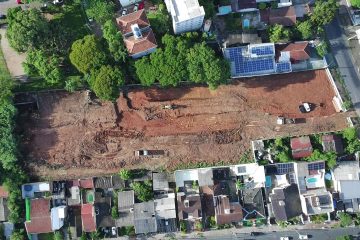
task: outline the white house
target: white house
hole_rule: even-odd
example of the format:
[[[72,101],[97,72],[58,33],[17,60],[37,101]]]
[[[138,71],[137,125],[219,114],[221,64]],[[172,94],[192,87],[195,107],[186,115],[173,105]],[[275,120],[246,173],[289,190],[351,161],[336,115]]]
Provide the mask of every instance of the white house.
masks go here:
[[[204,7],[200,6],[198,0],[164,0],[168,11],[171,15],[173,24],[173,29],[175,34],[179,34],[200,29],[203,24],[205,14]]]

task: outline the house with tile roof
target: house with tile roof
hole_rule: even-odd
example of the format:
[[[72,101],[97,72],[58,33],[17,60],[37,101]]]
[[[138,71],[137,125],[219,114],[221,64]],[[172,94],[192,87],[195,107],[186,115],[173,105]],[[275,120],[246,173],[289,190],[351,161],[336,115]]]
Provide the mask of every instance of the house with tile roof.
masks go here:
[[[290,56],[290,60],[292,64],[296,63],[310,59],[310,49],[309,42],[307,41],[302,41],[304,42],[300,42],[281,44],[277,44],[275,45],[276,53],[276,57],[278,58],[280,57],[282,52],[289,52]]]
[[[127,15],[116,18],[117,25],[123,36],[125,45],[130,56],[135,59],[149,54],[155,51],[157,47],[157,44],[154,33],[150,27],[150,24],[147,18],[146,14],[144,10],[139,10],[141,11],[134,12]]]
[[[292,6],[288,7],[284,7],[275,9],[270,9],[269,16],[269,24],[272,25],[277,24],[285,26],[294,26],[296,23],[296,15],[295,8]]]
[[[81,208],[82,228],[84,232],[92,232],[96,231],[97,227],[96,226],[96,218],[95,209],[93,204],[83,204],[81,207]]]
[[[301,158],[308,157],[312,154],[313,150],[309,136],[301,136],[303,137],[299,137],[293,138],[290,140],[290,142],[292,153],[293,158],[297,159]]]

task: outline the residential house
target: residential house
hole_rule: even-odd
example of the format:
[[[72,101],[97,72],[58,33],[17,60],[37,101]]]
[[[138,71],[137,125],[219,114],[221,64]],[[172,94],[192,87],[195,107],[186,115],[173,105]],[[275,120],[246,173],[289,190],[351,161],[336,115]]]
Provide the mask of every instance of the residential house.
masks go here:
[[[296,15],[295,8],[292,6],[288,6],[290,7],[285,7],[273,9],[270,9],[269,16],[269,24],[272,25],[277,24],[282,25],[287,27],[292,26],[296,24]]]
[[[122,191],[118,192],[118,205],[119,217],[116,221],[116,225],[119,227],[134,226],[134,209],[135,201],[134,192],[135,191],[132,190],[128,191]]]
[[[115,222],[111,215],[112,198],[109,196],[103,195],[103,193],[101,192],[95,192],[95,199],[94,206],[97,212],[96,213],[96,226],[99,227],[105,228],[107,227],[111,227],[115,226]]]
[[[51,203],[50,199],[39,198],[37,199],[26,199],[27,202],[26,207],[26,212],[29,212],[30,214],[26,216],[25,228],[28,234],[36,234],[47,233],[55,231],[61,229],[64,224],[65,219],[67,214],[67,207],[65,206],[55,207],[51,208]]]
[[[123,35],[125,45],[130,56],[135,59],[149,54],[155,51],[157,47],[156,39],[153,32],[151,28],[144,9],[131,13],[127,15],[116,18],[116,21],[118,25],[119,29]]]
[[[154,200],[153,202],[152,200],[147,202],[136,203],[134,206],[134,219],[135,233],[138,234],[144,234],[153,233],[157,232],[157,222],[155,216]]]
[[[200,6],[198,0],[165,0],[166,7],[171,16],[173,25],[173,29],[175,34],[180,34],[186,32],[199,30],[203,24],[205,14],[204,7]]]
[[[94,178],[94,185],[95,189],[121,189],[125,188],[125,184],[123,180],[121,179],[119,175],[111,175],[113,176],[105,177],[98,177]]]
[[[342,154],[344,153],[344,149],[342,139],[341,137],[335,134],[326,134],[328,135],[323,135],[321,138],[323,150],[325,152],[334,152],[338,154]]]
[[[301,203],[303,212],[306,216],[312,215],[328,213],[334,211],[333,201],[331,193],[327,191],[325,184],[325,161],[316,161],[314,162],[297,162],[296,166],[297,178],[297,183],[299,188],[300,194]]]
[[[93,232],[97,230],[96,219],[95,209],[93,204],[88,203],[86,204],[82,204],[81,207],[81,212],[82,226],[82,230],[85,232]]]
[[[265,43],[263,44],[250,44],[246,46],[235,47],[225,48],[223,50],[225,58],[229,61],[231,70],[231,77],[235,78],[240,77],[247,77],[273,74],[290,72],[292,71],[290,59],[290,54],[282,54],[276,61],[275,54],[275,48],[274,43]]]
[[[359,174],[360,176],[359,162],[357,158],[353,159],[355,160],[349,161],[340,161],[337,166],[333,170],[333,177],[334,187],[335,191],[339,193],[339,197],[336,205],[338,209],[342,209],[350,213],[360,212],[360,181]]]
[[[51,191],[49,182],[39,182],[35,183],[31,183],[23,184],[22,187],[22,197],[23,199],[28,198],[40,198],[44,196],[45,196],[45,194],[50,192]]]
[[[164,172],[156,173],[158,172],[153,172],[152,176],[153,184],[154,198],[155,216],[157,224],[157,232],[173,232],[177,230],[176,210],[175,201],[176,201],[175,194],[173,190],[169,185],[169,178],[172,182],[170,175]]]
[[[7,199],[9,195],[8,191],[6,190],[4,186],[0,186],[0,222],[4,222],[8,221],[8,217],[10,212],[7,205]]]
[[[178,214],[178,218],[180,221],[183,220],[190,222],[194,222],[197,220],[201,220],[202,218],[201,198],[198,192],[194,191],[192,193],[186,192],[178,192],[177,195]]]
[[[305,41],[301,42],[300,42],[281,44],[277,44],[275,45],[277,58],[279,58],[283,52],[289,52],[290,56],[290,60],[292,64],[296,63],[310,59],[310,49],[309,42]]]
[[[302,210],[299,190],[296,179],[295,163],[276,163],[276,164],[265,165],[265,172],[266,178],[265,189],[267,197],[269,217],[281,221],[286,221],[290,219],[302,215]]]
[[[302,158],[308,157],[312,154],[313,150],[309,136],[304,136],[300,137],[292,138],[290,141],[291,148],[292,150],[292,154],[293,158],[297,159]]]

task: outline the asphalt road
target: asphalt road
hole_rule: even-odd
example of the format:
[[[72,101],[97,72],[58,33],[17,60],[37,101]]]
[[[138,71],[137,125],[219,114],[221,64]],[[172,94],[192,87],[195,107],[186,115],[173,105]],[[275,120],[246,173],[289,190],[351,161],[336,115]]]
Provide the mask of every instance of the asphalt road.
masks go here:
[[[359,117],[360,115],[360,81],[359,66],[356,65],[349,46],[347,38],[344,33],[340,25],[338,16],[334,21],[325,28],[327,36],[330,42],[331,48],[336,61],[340,72],[344,80],[350,95],[356,111]]]
[[[211,239],[216,240],[214,239],[229,240],[238,240],[236,239],[243,240],[278,240],[282,237],[289,237],[290,239],[297,240],[299,235],[296,231],[291,231],[269,232],[263,232],[262,235],[256,236],[252,236],[248,233],[243,233],[242,234],[240,230],[238,233],[230,233],[227,235],[225,234],[221,236],[211,236],[207,235],[204,239]],[[337,237],[347,235],[358,236],[360,232],[360,228],[335,228],[333,229],[297,230],[301,234],[307,234],[311,240],[335,240]],[[358,238],[353,238],[356,239]]]

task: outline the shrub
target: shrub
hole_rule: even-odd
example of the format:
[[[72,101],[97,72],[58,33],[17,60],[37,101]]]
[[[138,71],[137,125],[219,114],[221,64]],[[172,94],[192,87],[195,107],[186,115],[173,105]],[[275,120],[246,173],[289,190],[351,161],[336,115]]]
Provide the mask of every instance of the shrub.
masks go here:
[[[342,213],[339,213],[340,226],[343,227],[347,227],[351,225],[352,225],[353,222],[352,219],[351,215],[350,215],[346,213],[340,212]]]
[[[146,181],[144,182],[135,182],[131,184],[131,186],[135,193],[137,197],[140,201],[145,202],[150,200],[153,198],[153,194],[151,182],[150,181]]]
[[[128,180],[133,178],[133,174],[131,170],[125,169],[121,169],[119,173],[121,179],[124,180]]]
[[[258,8],[261,10],[263,10],[267,8],[267,4],[265,2],[261,2],[260,4],[259,2]]]

